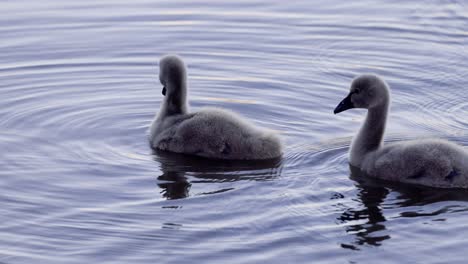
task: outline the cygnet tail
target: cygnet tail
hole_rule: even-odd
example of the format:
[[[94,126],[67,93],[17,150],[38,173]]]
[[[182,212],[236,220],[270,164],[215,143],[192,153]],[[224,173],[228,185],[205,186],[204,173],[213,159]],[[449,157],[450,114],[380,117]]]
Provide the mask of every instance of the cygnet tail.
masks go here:
[[[282,145],[280,140],[278,136],[271,132],[265,131],[262,136],[255,139],[256,141],[254,144],[253,150],[255,151],[252,156],[258,159],[271,159],[279,157],[282,155]]]

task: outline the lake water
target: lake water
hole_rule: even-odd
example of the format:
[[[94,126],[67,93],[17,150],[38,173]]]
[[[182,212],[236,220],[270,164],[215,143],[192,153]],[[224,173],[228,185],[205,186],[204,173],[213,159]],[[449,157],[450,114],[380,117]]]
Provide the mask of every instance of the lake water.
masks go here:
[[[0,22],[0,169],[0,263],[374,263],[466,263],[468,224],[468,193],[461,191],[447,191],[371,181],[350,170],[347,161],[349,143],[364,117],[366,111],[354,110],[335,116],[331,111],[346,94],[352,78],[358,74],[372,72],[383,76],[391,86],[393,97],[386,141],[441,136],[468,147],[468,71],[468,7],[464,1],[437,0],[419,1],[241,1],[48,1],[2,1]],[[151,151],[147,139],[148,127],[162,100],[161,89],[157,76],[159,58],[168,52],[182,55],[188,67],[191,110],[206,106],[216,106],[234,110],[257,124],[280,132],[286,146],[282,160],[258,163],[215,162]]]

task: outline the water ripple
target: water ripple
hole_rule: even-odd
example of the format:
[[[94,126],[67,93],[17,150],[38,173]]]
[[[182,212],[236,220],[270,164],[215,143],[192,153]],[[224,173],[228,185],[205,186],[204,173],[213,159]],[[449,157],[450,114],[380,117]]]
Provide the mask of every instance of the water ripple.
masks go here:
[[[398,2],[320,2],[243,1],[210,3],[206,1],[99,1],[68,2],[48,0],[2,3],[0,71],[0,128],[2,205],[0,262],[17,263],[43,262],[54,263],[110,262],[115,263],[171,263],[200,262],[206,263],[315,262],[335,263],[390,259],[399,261],[426,260],[435,253],[447,262],[462,262],[465,243],[466,192],[444,193],[363,179],[348,167],[348,150],[351,139],[362,121],[365,112],[356,110],[340,116],[332,115],[333,108],[346,94],[351,80],[357,73],[372,72],[383,75],[392,88],[393,99],[386,140],[390,142],[435,135],[467,146],[464,116],[467,109],[464,91],[466,84],[468,11],[464,2],[437,0]],[[159,57],[166,53],[179,53],[188,64],[191,106],[194,111],[204,106],[218,106],[234,110],[258,124],[280,132],[286,145],[283,159],[257,163],[220,162],[150,151],[146,137],[148,127],[162,100],[157,74]],[[423,241],[445,241],[428,247]]]

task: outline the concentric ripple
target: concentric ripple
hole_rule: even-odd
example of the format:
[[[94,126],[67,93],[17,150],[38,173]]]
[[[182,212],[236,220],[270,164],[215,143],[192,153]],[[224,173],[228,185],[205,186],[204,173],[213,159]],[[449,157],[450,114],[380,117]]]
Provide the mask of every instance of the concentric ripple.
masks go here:
[[[467,43],[468,9],[462,1],[429,0],[425,1],[249,1],[83,1],[48,1],[3,1],[0,22],[0,128],[1,201],[0,218],[0,263],[274,263],[363,263],[388,260],[398,262],[433,262],[439,259],[452,263],[465,261],[467,206],[466,192],[447,193],[377,182],[357,176],[347,163],[349,143],[364,118],[364,111],[354,110],[335,116],[331,111],[346,94],[353,76],[370,71],[382,75],[392,88],[392,103],[386,142],[437,136],[468,146],[466,132]],[[257,124],[279,132],[284,140],[284,154],[281,159],[263,162],[220,162],[151,151],[147,141],[148,126],[162,103],[161,86],[157,80],[158,60],[165,53],[179,53],[188,65],[189,92],[193,111],[205,106],[217,106],[234,110]]]

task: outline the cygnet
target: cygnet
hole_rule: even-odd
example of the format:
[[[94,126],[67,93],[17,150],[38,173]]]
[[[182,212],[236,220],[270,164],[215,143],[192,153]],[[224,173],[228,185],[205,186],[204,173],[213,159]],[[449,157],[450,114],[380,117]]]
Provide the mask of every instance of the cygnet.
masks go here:
[[[277,158],[282,155],[282,145],[278,136],[274,132],[257,127],[240,116],[230,111],[218,108],[208,108],[195,112],[190,113],[188,109],[186,68],[180,57],[173,55],[166,55],[160,61],[159,79],[163,86],[162,91],[164,98],[160,109],[151,125],[149,139],[152,147],[156,149],[216,159],[241,160],[260,160]]]
[[[367,175],[387,180],[412,183],[435,187],[450,188],[468,188],[468,152],[460,146],[448,141],[440,139],[433,139],[413,140],[383,145],[383,139],[390,102],[390,90],[385,81],[375,75],[362,75],[353,80],[349,93],[338,105],[334,110],[335,114],[353,108],[362,108],[367,109],[367,115],[364,123],[352,142],[349,154],[349,161],[351,165],[359,168]]]

